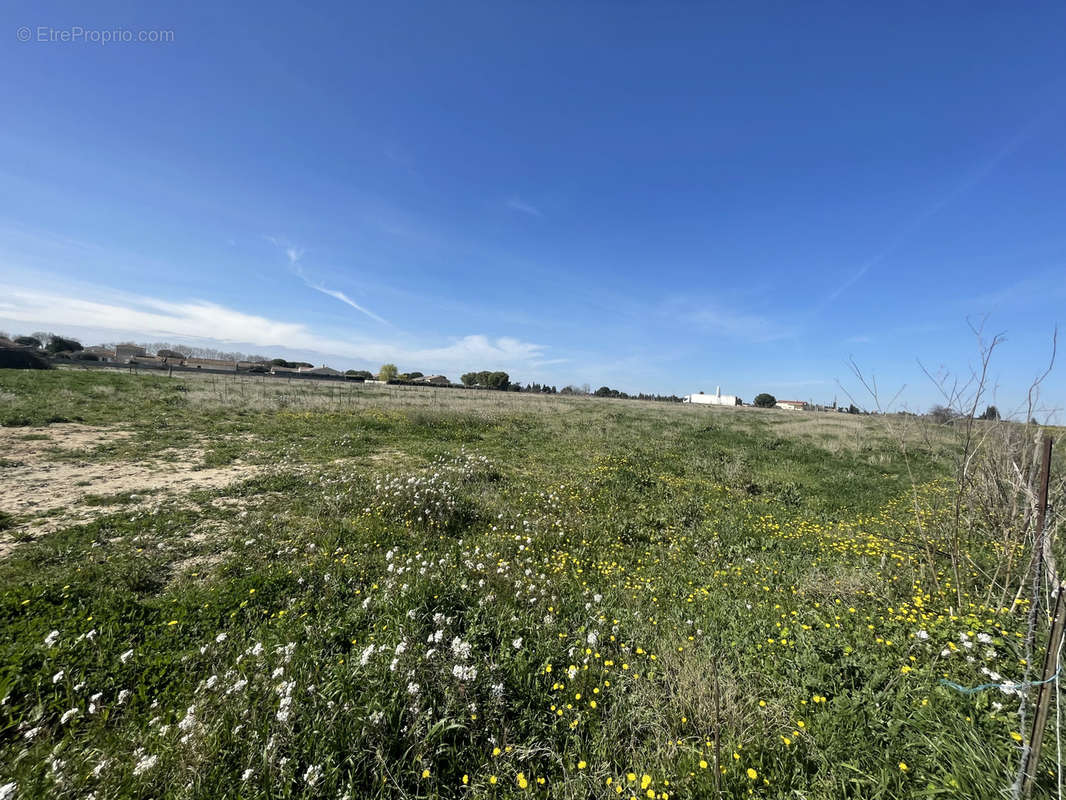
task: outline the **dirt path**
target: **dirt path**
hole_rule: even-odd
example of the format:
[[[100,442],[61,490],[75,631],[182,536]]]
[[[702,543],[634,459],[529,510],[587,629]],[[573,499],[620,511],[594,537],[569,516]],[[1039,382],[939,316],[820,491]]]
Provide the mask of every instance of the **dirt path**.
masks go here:
[[[93,449],[131,435],[129,431],[72,424],[59,424],[41,428],[0,428],[0,511],[13,515],[18,523],[16,527],[0,533],[0,557],[5,556],[19,541],[112,513],[119,507],[124,511],[140,508],[150,509],[173,497],[194,490],[217,489],[262,473],[264,467],[238,463],[218,468],[197,469],[204,452],[195,448],[167,453],[168,460],[102,461],[56,459],[55,450],[81,451]],[[131,500],[120,505],[91,504],[86,501],[87,496],[105,496],[132,493]]]

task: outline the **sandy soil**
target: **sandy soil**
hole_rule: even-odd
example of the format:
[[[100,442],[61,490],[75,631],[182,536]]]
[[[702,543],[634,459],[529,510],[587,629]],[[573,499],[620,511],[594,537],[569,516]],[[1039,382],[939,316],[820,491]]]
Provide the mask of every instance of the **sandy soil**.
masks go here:
[[[202,451],[193,448],[177,453],[168,451],[168,460],[110,461],[54,460],[54,449],[89,450],[132,434],[120,430],[73,424],[57,424],[42,428],[22,427],[0,429],[0,509],[15,516],[21,524],[0,534],[0,558],[10,552],[16,542],[121,510],[150,509],[174,497],[195,489],[217,489],[259,474],[263,467],[238,463],[218,468],[196,469],[195,465],[202,463]],[[107,496],[135,492],[134,502],[120,505],[87,505],[84,498],[89,495]]]

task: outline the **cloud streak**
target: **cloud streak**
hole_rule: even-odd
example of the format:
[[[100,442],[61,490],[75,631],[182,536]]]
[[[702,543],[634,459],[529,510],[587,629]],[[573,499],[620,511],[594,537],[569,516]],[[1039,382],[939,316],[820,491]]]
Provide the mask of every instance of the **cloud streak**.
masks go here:
[[[309,288],[338,300],[381,324],[392,325],[388,321],[353,300],[341,291],[331,289],[308,278],[301,263],[306,251],[302,248],[286,242],[277,237],[267,236],[267,240],[276,247],[283,249],[291,267],[295,273],[304,283]]]
[[[306,285],[313,289],[336,299],[346,304],[365,315],[378,322],[387,325],[391,324],[386,320],[369,310],[358,304],[342,292],[330,289],[323,286],[314,284],[303,278]]]
[[[535,217],[542,218],[543,216],[542,212],[534,206],[523,201],[518,196],[513,196],[506,201],[506,205],[509,209]]]

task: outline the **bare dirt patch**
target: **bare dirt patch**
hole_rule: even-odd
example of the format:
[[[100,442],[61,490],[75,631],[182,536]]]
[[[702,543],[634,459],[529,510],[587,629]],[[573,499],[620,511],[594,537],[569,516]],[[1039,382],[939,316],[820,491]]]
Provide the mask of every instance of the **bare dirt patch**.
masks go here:
[[[128,431],[71,424],[38,428],[0,428],[0,476],[0,510],[14,516],[19,524],[0,535],[0,557],[6,555],[16,542],[111,513],[120,507],[125,510],[157,507],[166,500],[194,490],[216,490],[260,474],[265,467],[239,463],[213,468],[195,468],[202,463],[203,449],[191,448],[185,451],[161,450],[156,458],[128,461],[55,460],[51,456],[57,448],[73,451],[88,451],[131,435]],[[122,496],[117,503],[101,502],[101,498]]]

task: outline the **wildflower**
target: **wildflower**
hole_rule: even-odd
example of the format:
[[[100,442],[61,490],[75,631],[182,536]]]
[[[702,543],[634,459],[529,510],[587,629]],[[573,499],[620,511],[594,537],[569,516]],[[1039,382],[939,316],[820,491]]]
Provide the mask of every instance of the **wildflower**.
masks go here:
[[[477,671],[476,667],[457,664],[453,666],[452,673],[455,678],[464,682],[474,680],[477,676]]]
[[[310,765],[305,772],[304,776],[303,776],[305,783],[312,787],[317,783],[321,776],[322,770],[321,766],[315,765]]]
[[[185,732],[189,732],[196,724],[196,708],[194,704],[193,706],[188,707],[186,715],[178,724],[179,729]]]
[[[54,646],[60,635],[59,630],[53,630],[48,634],[44,640],[45,646],[50,648]],[[10,786],[14,787],[14,784],[7,784]],[[13,792],[13,787],[11,791]]]
[[[699,763],[700,768],[703,769],[707,769],[708,767],[708,762],[705,760],[701,759]]]
[[[133,771],[134,776],[138,776],[151,769],[154,767],[158,760],[158,755],[153,755],[140,758]]]
[[[903,772],[907,772],[909,769],[908,765],[905,762],[901,761],[898,764],[899,769]]]
[[[753,781],[757,779],[758,774],[754,768],[748,768],[746,772],[748,778]]]
[[[407,686],[407,691],[409,695],[414,696],[418,695],[421,687],[418,683],[414,682],[409,682]]]
[[[1010,733],[1010,737],[1016,742],[1021,742],[1023,739],[1022,735],[1019,732],[1013,731]]]
[[[131,694],[131,691],[127,689],[124,689],[120,691],[118,698],[118,704],[120,705],[124,704]]]
[[[489,782],[492,786],[496,784],[498,779],[495,775],[493,775],[489,777]]]
[[[250,768],[245,770],[242,774],[241,781],[244,782],[248,781],[254,774],[254,770]]]
[[[582,760],[580,760],[577,766],[579,770],[581,770],[585,769],[587,765],[586,761]]]
[[[227,634],[224,632],[218,634],[215,638],[215,643],[220,643],[224,642],[227,638]]]
[[[425,768],[422,772],[421,777],[424,779],[428,779],[430,776],[430,770]]]
[[[360,659],[360,665],[365,667],[375,650],[375,646],[371,644],[363,650]]]
[[[519,788],[525,790],[528,786],[528,781],[523,772],[519,772],[516,777],[516,782]]]
[[[65,724],[73,717],[78,714],[79,710],[76,708],[72,708],[63,713],[61,718],[60,723]]]
[[[125,664],[134,653],[134,649],[129,649],[120,655],[120,662]]]
[[[516,637],[512,642],[512,647],[516,650],[521,649],[523,642],[523,637]]]
[[[52,680],[53,685],[59,682],[64,676],[65,672],[63,669],[53,675]]]
[[[641,789],[647,789],[650,784],[652,780],[651,776],[647,774],[643,774],[641,778]]]

